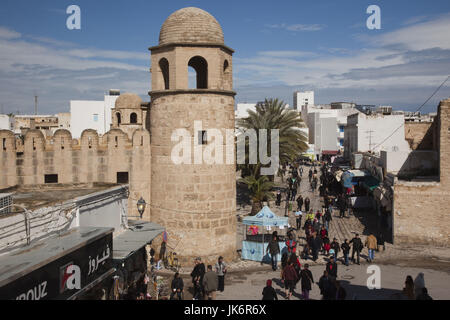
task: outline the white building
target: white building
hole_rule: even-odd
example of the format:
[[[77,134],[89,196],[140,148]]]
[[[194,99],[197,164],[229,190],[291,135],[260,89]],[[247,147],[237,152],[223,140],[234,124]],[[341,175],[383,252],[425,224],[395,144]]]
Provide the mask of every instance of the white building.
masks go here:
[[[348,116],[347,125],[345,129],[345,155],[348,159],[353,152],[366,152],[371,151],[375,153],[380,153],[380,151],[407,152],[411,151],[408,143],[405,139],[405,131],[404,127],[405,119],[403,114],[390,114],[386,115],[381,113],[367,115],[363,113],[360,113]]]
[[[96,130],[98,134],[104,134],[110,130],[112,120],[111,111],[114,107],[116,101],[120,94],[120,90],[110,90],[107,95],[105,95],[103,101],[70,101],[70,112],[71,116],[70,123],[70,129],[73,138],[80,138],[83,131],[87,129],[92,129]]]
[[[9,115],[0,114],[0,130],[13,130],[14,128],[14,117],[10,117]]]
[[[329,154],[335,154],[338,152],[343,152],[344,144],[344,131],[347,124],[347,117],[352,114],[359,113],[357,109],[351,107],[343,108],[335,105],[333,109],[331,105],[323,105],[319,106],[303,106],[301,110],[301,115],[309,129],[309,143],[314,145],[314,155]]]
[[[294,93],[293,102],[293,106],[294,110],[298,110],[300,112],[301,108],[307,106],[314,106],[315,102],[314,101],[314,91],[305,91],[303,92],[299,91],[295,91]]]
[[[238,103],[235,110],[235,117],[236,119],[240,119],[248,117],[248,112],[249,110],[254,111],[256,111],[256,103]]]

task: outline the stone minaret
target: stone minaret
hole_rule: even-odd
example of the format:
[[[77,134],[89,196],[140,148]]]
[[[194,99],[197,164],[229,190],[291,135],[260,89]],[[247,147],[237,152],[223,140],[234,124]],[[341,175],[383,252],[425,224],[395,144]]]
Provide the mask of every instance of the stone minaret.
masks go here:
[[[215,18],[201,9],[189,7],[176,11],[164,23],[160,31],[159,45],[151,48],[151,64],[152,82],[150,118],[151,144],[151,220],[166,227],[168,234],[168,250],[175,250],[184,264],[191,264],[193,258],[198,256],[208,262],[215,262],[220,254],[229,261],[236,255],[236,199],[235,164],[226,164],[226,129],[234,129],[234,93],[232,86],[232,55],[234,51],[225,45],[221,27]],[[194,146],[203,150],[212,142],[203,143],[199,136],[207,137],[210,129],[219,129],[223,137],[223,162],[211,164],[194,164]],[[171,141],[172,133],[178,129],[186,129],[190,134],[191,156],[192,164],[175,164],[171,156],[173,148],[179,143]],[[196,72],[196,88],[190,89],[188,83],[188,67],[192,67]],[[201,121],[202,128],[194,127],[194,122]]]

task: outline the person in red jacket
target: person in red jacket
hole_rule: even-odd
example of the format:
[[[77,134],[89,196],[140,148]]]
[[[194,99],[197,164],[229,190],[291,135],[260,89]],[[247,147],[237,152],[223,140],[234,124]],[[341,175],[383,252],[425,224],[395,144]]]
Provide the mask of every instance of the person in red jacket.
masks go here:
[[[298,277],[294,267],[293,261],[291,260],[290,260],[288,265],[284,268],[283,273],[283,278],[285,286],[286,299],[290,300],[290,296],[291,297],[295,287]]]
[[[286,241],[286,245],[289,255],[293,253],[295,254],[296,252],[296,248],[297,244],[293,237],[292,233],[290,233],[289,236],[288,240]]]

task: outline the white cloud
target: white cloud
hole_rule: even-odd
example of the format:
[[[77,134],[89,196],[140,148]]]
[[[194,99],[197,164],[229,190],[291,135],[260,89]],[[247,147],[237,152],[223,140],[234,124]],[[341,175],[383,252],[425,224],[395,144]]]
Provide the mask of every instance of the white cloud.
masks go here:
[[[298,32],[303,31],[318,31],[323,29],[327,26],[320,24],[289,24],[284,23],[280,24],[276,24],[268,25],[268,27],[273,28],[284,29],[288,31]]]
[[[21,34],[13,30],[7,29],[9,28],[1,27],[0,25],[0,39],[16,39],[21,37]]]

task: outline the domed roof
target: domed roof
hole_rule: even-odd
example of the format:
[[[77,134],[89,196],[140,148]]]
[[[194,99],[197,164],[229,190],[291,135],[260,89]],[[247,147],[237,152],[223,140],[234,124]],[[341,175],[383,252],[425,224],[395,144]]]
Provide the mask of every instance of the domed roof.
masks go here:
[[[170,15],[164,23],[160,32],[159,45],[162,45],[176,43],[207,43],[224,45],[224,38],[221,26],[213,16],[207,12],[201,9],[193,7],[188,7],[179,10]]]
[[[128,109],[132,108],[132,109],[136,108],[137,109],[141,107],[142,100],[137,94],[131,93],[125,93],[120,95],[117,99],[115,103],[115,108],[118,109]]]

